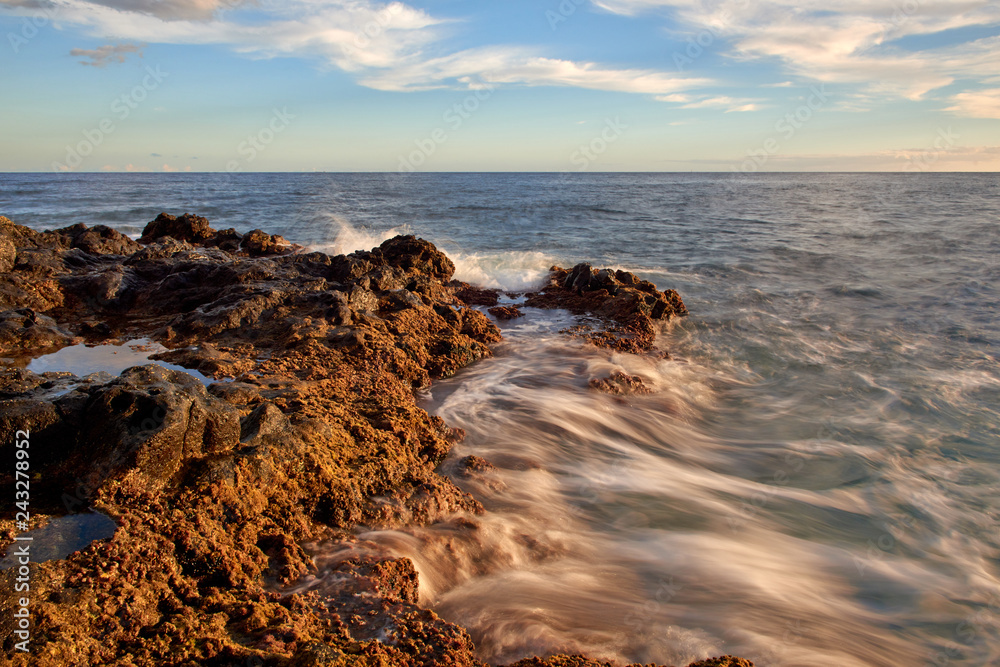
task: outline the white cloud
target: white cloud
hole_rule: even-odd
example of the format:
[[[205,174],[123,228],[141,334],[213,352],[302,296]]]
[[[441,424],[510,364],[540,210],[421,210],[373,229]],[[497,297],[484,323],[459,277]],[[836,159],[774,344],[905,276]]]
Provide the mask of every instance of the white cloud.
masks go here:
[[[728,96],[716,96],[697,99],[688,94],[659,95],[655,99],[659,101],[680,104],[680,108],[689,109],[714,108],[724,108],[726,113],[735,112],[755,111],[761,108],[757,100],[742,98],[735,98]]]
[[[584,63],[534,56],[525,49],[480,48],[455,53],[447,56],[422,60],[373,73],[361,79],[362,83],[372,88],[395,91],[428,89],[459,86],[471,89],[488,84],[505,84],[535,86],[565,86],[599,90],[655,95],[709,84],[707,79],[678,76],[651,70],[631,69],[607,69],[593,63]]]
[[[232,8],[241,4],[241,0],[96,0],[92,0],[93,4],[103,5],[115,10],[148,14],[166,20],[206,20],[212,18],[221,10]]]
[[[363,85],[392,92],[444,88],[470,88],[487,83],[533,86],[564,86],[642,94],[663,94],[708,84],[706,79],[643,69],[610,69],[597,64],[544,57],[525,48],[482,47],[441,56],[442,26],[450,22],[399,2],[379,4],[371,0],[294,0],[284,3],[262,0],[254,6],[256,16],[251,21],[240,22],[240,12],[221,12],[242,6],[241,0],[62,0],[52,8],[58,23],[80,27],[96,36],[110,35],[150,43],[195,44],[221,44],[252,57],[294,56],[315,58],[344,70],[357,73]],[[15,7],[26,0],[0,0],[0,4]]]
[[[955,104],[945,109],[960,115],[975,118],[1000,119],[1000,88],[995,88],[975,91],[969,91],[957,94],[951,97]]]
[[[736,59],[775,59],[789,72],[810,80],[864,85],[867,92],[883,97],[918,99],[965,76],[996,77],[996,64],[1000,59],[1000,40],[993,38],[916,51],[904,49],[897,43],[901,38],[930,35],[957,28],[1000,25],[1000,2],[989,0],[735,0],[712,3],[695,0],[592,0],[597,6],[616,13],[632,16],[654,10],[664,11],[693,31],[708,30],[727,41],[717,48]]]

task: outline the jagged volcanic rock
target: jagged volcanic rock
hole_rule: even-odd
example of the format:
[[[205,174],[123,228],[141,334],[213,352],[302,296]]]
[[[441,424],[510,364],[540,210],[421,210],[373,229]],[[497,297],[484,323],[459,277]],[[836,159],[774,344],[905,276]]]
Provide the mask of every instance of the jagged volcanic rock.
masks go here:
[[[600,318],[607,324],[596,331],[586,327],[567,332],[584,337],[599,346],[627,352],[639,353],[653,350],[656,332],[653,322],[688,315],[687,309],[675,290],[659,291],[654,284],[640,279],[628,271],[605,269],[597,270],[582,262],[569,271],[555,266],[551,268],[549,284],[539,292],[528,295],[525,306],[543,308],[562,308],[578,314],[590,313]]]

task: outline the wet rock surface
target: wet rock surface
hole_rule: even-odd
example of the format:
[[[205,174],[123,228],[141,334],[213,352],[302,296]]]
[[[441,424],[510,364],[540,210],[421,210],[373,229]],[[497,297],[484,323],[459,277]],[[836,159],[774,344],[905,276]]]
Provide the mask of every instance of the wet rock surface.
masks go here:
[[[14,432],[30,430],[32,513],[39,518],[98,508],[120,526],[116,533],[63,559],[31,566],[32,654],[14,652],[13,596],[0,596],[0,648],[15,665],[458,665],[480,665],[469,633],[420,607],[417,574],[409,559],[358,558],[340,564],[335,588],[290,594],[286,588],[316,568],[301,544],[317,540],[350,542],[355,528],[423,525],[483,512],[479,503],[436,470],[462,433],[417,406],[413,391],[489,355],[500,334],[488,318],[455,295],[454,264],[430,243],[410,236],[393,238],[370,251],[341,256],[299,252],[278,236],[213,230],[203,217],[162,215],[148,225],[138,243],[108,228],[75,226],[42,234],[0,218],[0,263],[12,266],[0,275],[0,358],[24,358],[78,341],[95,343],[148,337],[170,348],[158,357],[223,380],[207,386],[186,373],[151,364],[127,369],[119,377],[0,369],[0,456],[14,461]],[[536,296],[540,303],[597,303],[596,289],[581,296],[559,284]],[[8,505],[0,516],[0,548],[8,547],[17,531]],[[464,474],[488,479],[493,466],[475,457],[461,462]],[[550,658],[541,665],[599,664]],[[648,318],[666,296],[653,290]],[[1,472],[5,489],[13,487],[12,467]],[[13,571],[4,571],[0,586],[12,586]]]
[[[501,321],[514,319],[523,316],[523,314],[517,306],[497,306],[488,309],[489,313]]]
[[[539,292],[530,294],[524,303],[526,307],[549,308],[562,308],[577,314],[590,314],[600,319],[596,326],[582,326],[565,332],[583,338],[601,347],[632,353],[655,352],[656,321],[666,321],[676,317],[685,316],[689,313],[675,290],[659,291],[653,283],[641,279],[627,271],[607,269],[596,270],[590,264],[582,263],[568,270],[555,266],[551,268],[549,284]]]
[[[590,379],[589,384],[590,388],[595,390],[614,395],[646,394],[651,393],[651,389],[645,385],[641,377],[637,375],[630,375],[620,371],[616,371],[607,377]]]

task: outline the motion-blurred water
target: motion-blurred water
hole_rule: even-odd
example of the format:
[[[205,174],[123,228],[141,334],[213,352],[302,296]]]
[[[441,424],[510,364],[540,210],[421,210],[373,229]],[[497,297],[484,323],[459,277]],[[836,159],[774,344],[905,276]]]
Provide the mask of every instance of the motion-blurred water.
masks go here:
[[[536,653],[583,650],[605,658],[676,663],[729,651],[772,666],[933,665],[1000,665],[1000,371],[997,346],[1000,341],[1000,180],[996,174],[767,174],[748,179],[706,174],[476,174],[16,175],[0,174],[0,214],[37,228],[103,223],[136,235],[159,211],[205,214],[216,228],[264,229],[300,243],[335,252],[366,248],[402,231],[436,242],[456,260],[462,280],[516,290],[535,284],[551,265],[585,261],[628,269],[681,293],[693,315],[665,327],[659,340],[675,360],[659,361],[586,348],[556,333],[572,319],[566,313],[533,311],[507,325],[496,355],[429,389],[423,404],[469,434],[450,459],[479,454],[500,468],[492,484],[459,480],[491,510],[475,529],[457,524],[363,534],[361,546],[412,557],[420,570],[423,601],[471,630],[486,660],[497,663]],[[590,391],[587,381],[618,369],[640,375],[655,393],[622,399]]]

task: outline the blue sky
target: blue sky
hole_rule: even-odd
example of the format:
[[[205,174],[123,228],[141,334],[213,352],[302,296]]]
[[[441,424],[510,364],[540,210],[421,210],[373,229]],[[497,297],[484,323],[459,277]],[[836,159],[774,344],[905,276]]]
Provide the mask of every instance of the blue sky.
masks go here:
[[[0,82],[6,95],[0,110],[0,171],[410,171],[619,171],[948,170],[1000,171],[1000,3],[992,0],[578,0],[479,2],[443,0],[389,4],[356,0],[0,0]]]

